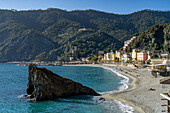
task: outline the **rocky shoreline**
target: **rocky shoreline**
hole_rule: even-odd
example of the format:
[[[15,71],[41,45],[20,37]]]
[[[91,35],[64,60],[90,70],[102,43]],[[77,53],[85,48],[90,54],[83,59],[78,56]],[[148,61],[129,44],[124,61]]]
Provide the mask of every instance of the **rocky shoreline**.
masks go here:
[[[29,74],[28,81],[29,79],[27,90],[27,94],[30,95],[30,99],[33,100],[38,101],[55,100],[53,99],[64,97],[78,95],[89,95],[97,96],[101,95],[97,93],[91,88],[84,86],[81,84],[77,82],[75,82],[70,79],[64,78],[50,71],[45,68],[39,68],[34,64],[30,64],[29,67]]]

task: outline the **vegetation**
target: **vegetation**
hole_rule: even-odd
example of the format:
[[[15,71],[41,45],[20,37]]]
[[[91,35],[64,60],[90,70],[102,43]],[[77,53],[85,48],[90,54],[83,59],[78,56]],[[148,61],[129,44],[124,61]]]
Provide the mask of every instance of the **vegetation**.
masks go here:
[[[131,51],[134,48],[142,49],[147,50],[154,52],[169,52],[170,50],[170,23],[161,25],[156,25],[152,27],[151,27],[144,32],[139,34],[138,38],[130,43],[128,47],[127,46],[127,51]],[[156,58],[159,56],[154,56],[152,57]]]
[[[99,61],[98,57],[95,57],[91,56],[87,58],[89,59],[88,60],[91,62],[97,63],[98,59]]]
[[[147,28],[157,24],[170,23],[170,11],[164,12],[158,11],[144,10],[137,12],[131,14],[125,15],[112,14],[93,10],[77,11],[67,11],[59,9],[50,8],[46,10],[31,10],[27,11],[5,10],[0,10],[0,61],[12,61],[25,59],[30,60],[56,60],[62,57],[69,56],[72,50],[76,45],[77,49],[77,54],[75,55],[79,58],[82,57],[86,57],[89,55],[97,55],[98,51],[102,51],[107,52],[113,50],[120,49],[122,46],[124,41],[131,38],[134,33],[140,33],[146,30]],[[152,47],[156,50],[162,47],[166,52],[169,47],[168,43],[161,46],[159,43],[148,43],[152,45],[148,47]],[[163,34],[164,39],[160,41],[169,40],[170,36],[168,34]],[[137,40],[143,41],[143,39],[139,39]],[[155,35],[151,33],[150,36]],[[162,44],[164,42],[159,42]],[[142,44],[147,44],[146,42]]]
[[[43,52],[41,53],[38,55],[37,55],[35,59],[39,61],[45,61],[47,59],[45,59],[47,54],[45,53],[47,52]]]
[[[139,34],[140,33],[137,33],[133,34],[133,36],[138,36]]]

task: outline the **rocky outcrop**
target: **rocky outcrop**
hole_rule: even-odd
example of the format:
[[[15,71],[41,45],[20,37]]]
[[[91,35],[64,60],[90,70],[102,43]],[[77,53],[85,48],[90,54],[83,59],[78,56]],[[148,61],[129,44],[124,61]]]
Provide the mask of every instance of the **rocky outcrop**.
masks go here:
[[[78,83],[66,78],[64,78],[50,71],[45,68],[39,68],[34,64],[30,64],[29,67],[29,80],[28,84],[27,93],[29,95],[31,95],[30,98],[31,99],[38,101],[52,100],[61,97],[63,97],[77,95],[96,95],[94,96],[100,95],[97,93],[92,89],[82,85],[83,84]]]

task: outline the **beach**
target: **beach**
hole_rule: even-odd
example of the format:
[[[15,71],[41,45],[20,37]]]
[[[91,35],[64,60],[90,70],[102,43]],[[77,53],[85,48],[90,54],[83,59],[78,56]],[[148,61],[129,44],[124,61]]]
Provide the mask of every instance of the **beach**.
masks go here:
[[[128,89],[122,91],[111,93],[109,93],[103,94],[103,97],[119,101],[123,103],[127,104],[131,106],[137,111],[140,113],[159,113],[163,111],[163,110],[167,110],[167,106],[163,107],[160,105],[167,104],[167,101],[165,100],[161,100],[162,96],[161,98],[160,93],[165,93],[169,92],[170,86],[166,85],[163,89],[162,86],[160,83],[160,79],[165,78],[161,76],[159,76],[156,78],[154,78],[151,74],[150,70],[149,70],[146,68],[132,68],[124,66],[112,64],[108,65],[91,65],[87,64],[89,65],[75,65],[78,66],[91,66],[108,68],[112,69],[117,72],[130,78],[130,82],[128,84]],[[151,88],[155,90],[150,90]]]

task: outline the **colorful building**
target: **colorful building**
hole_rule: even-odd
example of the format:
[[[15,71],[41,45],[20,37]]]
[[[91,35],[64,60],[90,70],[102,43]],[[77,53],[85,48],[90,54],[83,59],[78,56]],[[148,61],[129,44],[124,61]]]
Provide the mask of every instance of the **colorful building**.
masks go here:
[[[126,53],[122,55],[121,61],[128,62],[126,61],[132,60],[132,58],[130,54],[128,53]]]
[[[113,51],[110,52],[105,54],[104,55],[103,60],[105,61],[109,61],[110,62],[115,60],[116,56],[117,55],[113,53]]]
[[[86,58],[85,58],[80,59],[84,62],[88,62],[90,61]]]
[[[119,61],[121,61],[122,52],[120,51],[116,51],[116,58],[119,58]]]
[[[142,51],[142,49],[133,49],[132,52],[132,60],[135,61],[137,60],[137,53]]]
[[[148,55],[147,51],[140,51],[142,52],[138,52],[137,55],[137,60],[140,61],[147,61],[148,59]]]
[[[114,53],[112,51],[106,54],[107,60],[108,61],[113,61],[114,59]]]
[[[112,56],[112,60],[115,61],[116,57],[116,54],[113,54]]]
[[[108,60],[107,59],[106,54],[104,54],[104,61]]]

